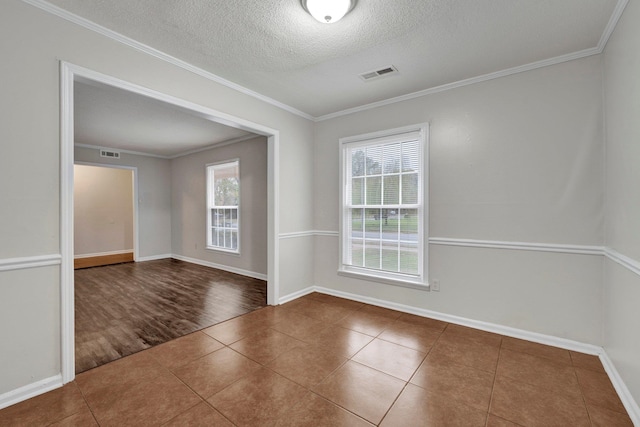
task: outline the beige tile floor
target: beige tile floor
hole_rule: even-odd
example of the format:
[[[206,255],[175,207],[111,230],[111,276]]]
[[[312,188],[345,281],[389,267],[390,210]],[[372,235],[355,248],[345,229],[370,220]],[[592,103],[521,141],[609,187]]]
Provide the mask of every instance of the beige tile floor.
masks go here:
[[[0,426],[255,426],[591,426],[633,426],[597,357],[581,354],[315,293],[278,307],[267,307],[78,375],[74,383],[0,411]]]

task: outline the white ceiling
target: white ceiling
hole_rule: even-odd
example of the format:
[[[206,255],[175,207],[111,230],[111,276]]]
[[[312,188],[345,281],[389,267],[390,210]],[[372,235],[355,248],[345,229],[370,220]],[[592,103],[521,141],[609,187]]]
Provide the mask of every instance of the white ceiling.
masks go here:
[[[51,3],[100,25],[315,117],[537,62],[570,55],[574,57],[597,52],[608,35],[607,30],[618,0],[359,0],[354,10],[341,21],[329,25],[318,23],[302,9],[299,0],[194,0],[172,1],[144,0],[47,0]],[[368,82],[362,81],[357,75],[390,65],[398,67],[399,75]]]
[[[182,108],[113,87],[96,83],[92,84],[76,81],[74,85],[74,121],[75,143],[137,152],[170,158],[205,147],[246,139],[254,134],[210,121],[199,117]]]

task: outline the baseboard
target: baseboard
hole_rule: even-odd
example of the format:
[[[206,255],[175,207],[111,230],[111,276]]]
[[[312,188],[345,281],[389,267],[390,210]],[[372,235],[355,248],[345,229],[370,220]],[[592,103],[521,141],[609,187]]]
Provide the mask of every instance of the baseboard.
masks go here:
[[[574,351],[595,355],[600,355],[603,351],[602,347],[566,339],[487,322],[475,320],[457,316],[378,299],[344,292],[322,287],[313,287],[316,292],[323,293],[356,301],[420,316],[427,317],[459,325],[466,326],[481,330],[530,341]]]
[[[93,267],[100,266],[109,265],[134,261],[134,253],[130,251],[126,252],[119,252],[107,254],[89,255],[82,255],[74,257],[74,269]]]
[[[162,254],[158,255],[155,255],[143,257],[138,257],[136,261],[139,262],[151,261],[171,258],[174,256],[171,254]]]
[[[278,303],[279,304],[284,304],[291,301],[316,291],[316,287],[312,286],[307,288],[306,288],[279,298]]]
[[[250,271],[225,265],[215,263],[198,259],[187,257],[180,255],[173,254],[171,257],[179,260],[217,269],[241,275],[261,280],[267,281],[267,275],[265,274]]]
[[[62,387],[63,383],[61,374],[23,386],[19,388],[0,395],[0,409],[2,409],[28,399],[55,389]]]
[[[622,379],[614,364],[605,351],[600,354],[600,359],[609,377],[632,421],[635,426],[640,426],[640,408],[638,404],[634,399],[631,393]]]

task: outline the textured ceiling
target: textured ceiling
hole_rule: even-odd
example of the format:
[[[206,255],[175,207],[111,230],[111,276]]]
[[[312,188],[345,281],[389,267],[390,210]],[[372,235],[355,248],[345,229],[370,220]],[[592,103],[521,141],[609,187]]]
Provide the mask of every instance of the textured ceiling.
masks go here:
[[[134,0],[48,0],[53,4],[112,30],[316,117],[478,76],[597,47],[618,0],[360,0],[354,10],[338,23],[327,25],[319,23],[303,10],[298,0]],[[362,81],[357,75],[389,65],[395,65],[401,73],[392,77],[369,82]]]
[[[133,151],[165,157],[171,157],[204,147],[244,138],[254,134],[200,118],[178,107],[106,85],[74,82],[74,103],[75,143]]]

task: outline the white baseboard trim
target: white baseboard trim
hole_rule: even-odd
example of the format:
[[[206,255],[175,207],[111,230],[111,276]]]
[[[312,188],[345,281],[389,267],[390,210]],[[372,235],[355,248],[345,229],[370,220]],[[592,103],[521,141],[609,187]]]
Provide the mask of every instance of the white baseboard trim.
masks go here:
[[[25,257],[16,258],[0,259],[0,271],[9,271],[55,265],[60,265],[63,257],[59,254],[52,254],[50,255],[45,255]]]
[[[217,269],[241,275],[261,280],[267,281],[269,277],[265,274],[259,273],[246,270],[225,265],[215,263],[198,259],[187,257],[180,255],[173,254],[171,257],[179,260]]]
[[[132,253],[135,251],[132,249],[128,249],[126,250],[121,250],[104,252],[98,253],[84,254],[74,255],[74,259],[78,259],[89,258],[105,256],[116,255]]]
[[[600,359],[609,377],[632,421],[635,426],[640,426],[640,408],[638,404],[634,399],[626,385],[622,379],[614,364],[605,351],[600,354]]]
[[[574,351],[595,355],[600,355],[603,351],[602,347],[557,337],[487,322],[470,319],[462,317],[387,301],[316,286],[314,290],[318,292],[352,300],[420,316],[427,317],[447,322],[507,336],[526,340]]]
[[[162,254],[158,255],[155,255],[143,257],[138,257],[136,261],[137,262],[141,262],[158,260],[163,259],[171,258],[174,256],[171,254]]]
[[[19,388],[0,395],[0,409],[2,409],[28,399],[55,389],[63,386],[63,382],[61,373],[52,377],[48,378],[23,386]]]
[[[317,289],[313,286],[309,287],[301,290],[287,295],[282,297],[278,299],[278,304],[284,304],[291,301],[311,293],[315,291]]]

